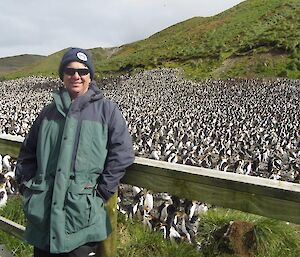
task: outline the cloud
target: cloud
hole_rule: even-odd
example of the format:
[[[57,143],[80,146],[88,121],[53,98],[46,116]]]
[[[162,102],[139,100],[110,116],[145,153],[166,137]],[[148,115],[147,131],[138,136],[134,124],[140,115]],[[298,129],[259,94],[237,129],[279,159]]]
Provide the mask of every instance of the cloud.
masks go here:
[[[112,0],[108,1],[90,0],[82,1],[66,0],[62,1],[36,0],[27,1],[19,0],[4,0],[0,2],[1,15],[0,20],[1,35],[0,40],[0,57],[29,53],[47,55],[70,46],[79,46],[85,48],[117,46],[146,38],[159,31],[178,22],[197,16],[211,16],[242,2],[241,0],[200,0],[150,0]]]

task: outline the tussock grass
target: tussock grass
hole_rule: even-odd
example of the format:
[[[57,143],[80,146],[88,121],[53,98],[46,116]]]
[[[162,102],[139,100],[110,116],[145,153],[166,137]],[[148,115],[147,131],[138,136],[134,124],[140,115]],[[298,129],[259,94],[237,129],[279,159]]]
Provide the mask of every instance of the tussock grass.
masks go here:
[[[231,221],[244,221],[253,223],[255,227],[255,233],[257,241],[257,252],[256,257],[293,257],[300,256],[300,233],[296,226],[296,225],[285,222],[245,213],[235,210],[218,208],[214,209],[210,209],[206,215],[202,219],[200,223],[198,239],[201,243],[203,252],[205,256],[222,256],[218,249],[219,243],[214,240],[213,236],[213,232],[223,227]]]
[[[300,236],[299,231],[296,231],[295,227],[283,222],[279,222],[276,220],[265,219],[261,219],[256,222],[256,236],[258,241],[259,249],[259,257],[271,257],[276,256],[293,257],[300,256]]]
[[[137,257],[135,256],[152,257],[154,256],[159,257],[203,257],[204,255],[191,245],[185,242],[178,243],[172,242],[168,240],[163,239],[163,236],[161,232],[151,232],[145,227],[141,224],[136,221],[130,222],[125,220],[123,215],[118,215],[118,223],[119,239],[117,251],[117,256],[122,257]]]
[[[162,233],[158,232],[151,232],[141,224],[135,221],[126,221],[122,214],[118,215],[118,229],[117,256],[122,257],[134,257],[138,256],[149,257],[221,257],[229,256],[219,251],[219,243],[214,240],[213,233],[231,221],[246,221],[255,224],[255,231],[257,242],[257,252],[256,257],[295,257],[300,256],[300,232],[299,228],[292,224],[285,222],[245,213],[239,211],[220,208],[212,208],[202,218],[199,224],[199,233],[196,238],[200,243],[201,251],[186,242],[176,243],[163,239]],[[28,257],[32,256],[32,247],[0,230],[0,244],[4,244],[16,257]],[[25,220],[18,196],[10,199],[6,207],[0,210],[0,215],[23,225],[25,224]]]

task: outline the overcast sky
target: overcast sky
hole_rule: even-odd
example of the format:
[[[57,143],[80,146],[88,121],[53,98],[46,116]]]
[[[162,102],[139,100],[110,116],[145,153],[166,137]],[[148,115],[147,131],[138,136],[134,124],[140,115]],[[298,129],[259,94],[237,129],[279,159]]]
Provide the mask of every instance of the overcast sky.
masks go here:
[[[119,46],[123,44],[129,43],[146,38],[159,31],[174,24],[196,16],[212,16],[232,7],[243,1],[241,0],[81,0],[83,1],[71,0],[0,0],[0,28],[1,32],[0,41],[0,57],[12,56],[23,54],[33,54],[48,55],[71,46],[86,48]]]

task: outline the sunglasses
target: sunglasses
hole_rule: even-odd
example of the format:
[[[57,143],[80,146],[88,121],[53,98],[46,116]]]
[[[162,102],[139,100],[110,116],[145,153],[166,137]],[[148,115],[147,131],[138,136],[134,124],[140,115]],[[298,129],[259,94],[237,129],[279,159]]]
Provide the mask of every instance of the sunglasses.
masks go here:
[[[71,76],[75,75],[76,71],[77,72],[79,76],[84,76],[89,74],[89,69],[83,68],[75,69],[77,68],[68,68],[68,67],[64,69],[64,73],[67,75]]]

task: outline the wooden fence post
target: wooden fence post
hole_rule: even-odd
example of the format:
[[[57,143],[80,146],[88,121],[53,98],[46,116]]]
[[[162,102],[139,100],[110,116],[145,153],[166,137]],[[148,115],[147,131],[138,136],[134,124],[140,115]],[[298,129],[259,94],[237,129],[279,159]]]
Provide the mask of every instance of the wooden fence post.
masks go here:
[[[116,192],[109,200],[107,203],[107,208],[111,223],[112,227],[112,232],[108,237],[107,239],[101,242],[100,243],[96,256],[97,257],[116,257],[117,251],[116,252],[117,246],[117,211],[116,206],[117,208],[117,203],[118,193]]]

